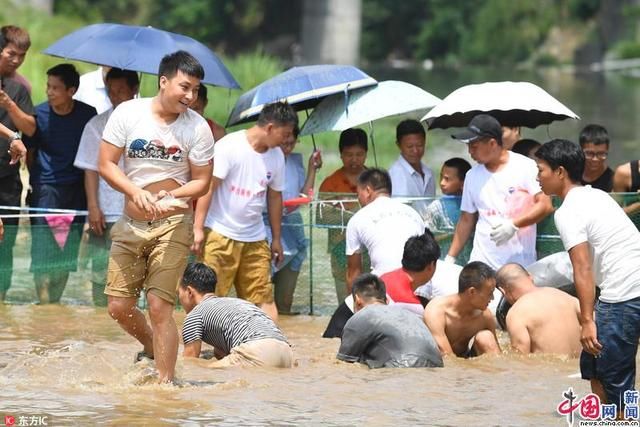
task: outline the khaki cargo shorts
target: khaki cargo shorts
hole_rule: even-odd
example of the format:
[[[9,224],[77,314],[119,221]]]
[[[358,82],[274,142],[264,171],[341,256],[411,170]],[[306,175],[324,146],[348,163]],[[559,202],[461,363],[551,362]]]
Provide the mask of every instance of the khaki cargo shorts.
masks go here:
[[[223,297],[227,296],[233,284],[238,298],[244,299],[254,304],[273,303],[273,286],[271,280],[271,250],[266,240],[255,242],[242,242],[230,239],[210,229],[205,229],[205,241],[203,253],[203,262],[215,270],[217,276],[216,295]]]
[[[138,297],[143,289],[173,304],[175,303],[179,284],[186,266],[193,238],[193,219],[191,214],[180,214],[153,221],[140,221],[124,216],[114,224],[111,230],[112,243],[108,266],[106,295],[121,297]]]

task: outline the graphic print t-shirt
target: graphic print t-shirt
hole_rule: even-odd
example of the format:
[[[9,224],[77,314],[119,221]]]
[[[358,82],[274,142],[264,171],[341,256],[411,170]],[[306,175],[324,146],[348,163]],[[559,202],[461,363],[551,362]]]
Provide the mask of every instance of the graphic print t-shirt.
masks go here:
[[[108,121],[102,139],[118,147],[124,147],[124,172],[136,186],[143,188],[152,183],[172,178],[181,185],[191,180],[190,163],[196,166],[205,166],[210,162],[213,156],[214,139],[207,121],[190,109],[180,114],[174,122],[168,125],[161,124],[152,116],[151,105],[153,98],[142,98],[128,101],[121,104],[115,109]]]

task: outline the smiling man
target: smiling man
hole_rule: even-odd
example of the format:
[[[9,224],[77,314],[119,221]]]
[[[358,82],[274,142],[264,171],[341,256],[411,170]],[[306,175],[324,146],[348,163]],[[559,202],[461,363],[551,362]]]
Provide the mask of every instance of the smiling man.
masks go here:
[[[580,360],[581,378],[590,380],[592,391],[600,397],[601,401],[611,404],[618,404],[625,401],[624,393],[635,388],[636,368],[636,356],[640,332],[640,233],[619,205],[606,192],[580,184],[585,166],[585,155],[582,148],[571,141],[556,139],[542,145],[537,152],[538,179],[545,194],[559,196],[563,203],[555,212],[555,223],[565,248],[569,254],[573,270],[575,286],[580,305],[581,342],[583,349]],[[601,290],[594,312],[595,286]]]
[[[74,160],[85,124],[96,114],[95,108],[71,98],[78,88],[79,76],[74,66],[70,64],[59,64],[47,70],[46,102],[39,104],[36,108],[36,131],[33,136],[23,139],[28,149],[35,151],[34,163],[30,169],[30,182],[32,189],[29,206],[40,208],[57,209],[86,210],[86,205],[83,178],[83,171],[73,166]],[[81,226],[85,221],[85,216],[76,216],[69,232],[65,236],[64,227],[54,225],[55,219],[40,217],[31,217],[32,231],[31,266],[40,303],[54,303],[59,302],[69,277],[69,272],[77,269],[77,258],[81,233]]]
[[[104,131],[100,148],[98,168],[101,175],[112,187],[125,195],[124,214],[111,230],[112,243],[107,278],[108,312],[124,330],[138,340],[145,347],[140,355],[155,359],[160,383],[173,381],[178,348],[178,334],[173,313],[178,288],[193,239],[193,215],[189,199],[194,199],[206,193],[211,177],[214,138],[206,121],[189,107],[196,97],[204,71],[198,60],[183,50],[164,56],[160,64],[158,74],[159,91],[155,97],[135,99],[121,103],[111,114]],[[147,323],[144,315],[135,305],[142,289],[146,292],[151,325]],[[124,171],[117,165],[124,155]]]

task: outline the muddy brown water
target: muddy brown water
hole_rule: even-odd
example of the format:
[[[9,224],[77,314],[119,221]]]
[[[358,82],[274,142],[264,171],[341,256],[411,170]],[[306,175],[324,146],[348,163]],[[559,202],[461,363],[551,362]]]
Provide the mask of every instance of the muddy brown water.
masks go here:
[[[554,413],[564,391],[571,386],[579,397],[588,393],[588,382],[570,376],[578,372],[578,360],[545,356],[525,357],[506,350],[503,355],[466,360],[447,358],[443,369],[387,369],[371,370],[362,365],[339,362],[334,358],[340,341],[319,338],[328,320],[326,316],[294,316],[281,318],[281,326],[294,348],[296,363],[293,369],[212,369],[179,357],[177,374],[181,387],[152,384],[148,377],[151,366],[133,363],[133,355],[140,347],[108,317],[105,309],[85,306],[6,305],[0,308],[0,416],[47,416],[48,425],[340,425],[525,426],[566,425],[565,419]],[[177,324],[182,325],[184,313],[176,312]],[[508,337],[500,335],[503,345]]]

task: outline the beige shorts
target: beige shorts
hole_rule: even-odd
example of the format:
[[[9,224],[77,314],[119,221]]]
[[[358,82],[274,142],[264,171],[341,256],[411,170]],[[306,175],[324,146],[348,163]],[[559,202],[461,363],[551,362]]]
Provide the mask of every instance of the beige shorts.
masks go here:
[[[217,276],[216,295],[223,297],[227,296],[232,285],[235,285],[237,296],[254,304],[273,303],[273,286],[271,280],[271,250],[266,240],[255,242],[241,242],[226,237],[210,229],[205,230],[205,244],[203,252],[203,262],[216,271]]]
[[[193,219],[191,214],[180,214],[153,221],[140,221],[124,216],[114,224],[111,230],[112,243],[109,261],[105,294],[118,297],[138,297],[143,289],[173,304],[175,303],[178,287],[186,265],[193,238]]]
[[[275,339],[261,339],[242,344],[232,349],[230,354],[219,360],[213,361],[211,366],[218,368],[236,366],[251,367],[255,366],[281,368],[291,368],[293,361],[293,353],[289,343]]]

